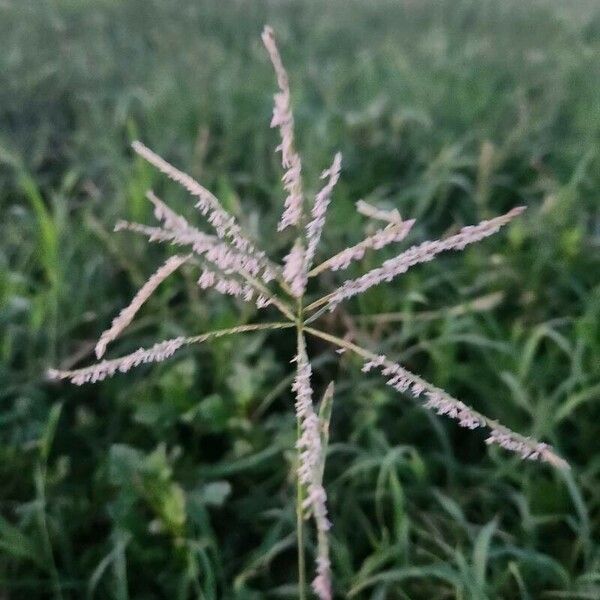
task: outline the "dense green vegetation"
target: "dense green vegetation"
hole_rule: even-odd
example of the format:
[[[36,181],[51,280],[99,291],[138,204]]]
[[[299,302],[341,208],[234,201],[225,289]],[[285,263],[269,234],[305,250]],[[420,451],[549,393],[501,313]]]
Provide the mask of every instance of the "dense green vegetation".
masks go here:
[[[483,438],[427,413],[360,370],[360,362],[311,341],[318,393],[334,378],[336,387],[325,481],[330,497],[333,566],[338,597],[374,599],[596,599],[600,597],[600,10],[598,2],[451,0],[436,2],[133,0],[10,0],[0,2],[0,506],[0,597],[7,599],[295,598],[296,575],[293,464],[295,428],[290,384],[295,340],[286,331],[221,339],[177,356],[174,360],[83,388],[45,381],[47,367],[90,364],[98,335],[165,255],[165,249],[110,229],[118,218],[152,222],[144,193],[151,185],[194,223],[201,223],[188,197],[132,154],[128,144],[137,137],[209,186],[277,259],[291,243],[289,237],[272,235],[282,203],[276,132],[268,128],[275,82],[259,36],[266,21],[275,27],[292,82],[300,151],[311,190],[337,148],[344,154],[344,169],[330,212],[325,247],[334,250],[361,239],[364,227],[352,204],[363,197],[419,219],[409,241],[421,241],[525,203],[526,216],[483,244],[414,269],[398,281],[343,306],[322,326],[339,335],[348,330],[367,347],[379,348],[433,382],[518,431],[548,440],[570,461],[573,470],[564,473],[484,447]],[[253,308],[198,290],[192,268],[164,283],[129,332],[110,351],[115,356],[165,337],[264,319]],[[371,254],[353,272],[377,264]],[[322,284],[329,289],[341,278],[331,275]]]

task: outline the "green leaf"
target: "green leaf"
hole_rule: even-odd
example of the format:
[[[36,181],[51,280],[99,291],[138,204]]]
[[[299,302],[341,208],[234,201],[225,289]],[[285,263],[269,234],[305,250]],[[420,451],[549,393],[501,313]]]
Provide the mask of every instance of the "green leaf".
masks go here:
[[[180,485],[176,483],[172,483],[167,487],[159,491],[159,497],[160,501],[159,508],[160,515],[166,527],[175,535],[180,535],[186,520],[186,505],[185,494]]]
[[[212,506],[222,506],[232,491],[231,484],[227,481],[216,481],[207,484],[200,489],[197,496],[204,504]]]
[[[116,444],[111,447],[109,454],[109,480],[114,485],[118,485],[131,486],[132,480],[136,474],[141,470],[144,462],[144,456],[140,451],[130,446],[120,444]]]
[[[325,391],[319,407],[319,411],[318,415],[321,439],[321,462],[319,470],[319,482],[322,483],[324,473],[327,451],[329,440],[330,421],[332,413],[334,393],[334,381],[330,382]]]
[[[52,406],[42,437],[39,442],[40,450],[40,454],[43,462],[47,461],[55,435],[57,426],[59,421],[62,409],[62,403],[57,403]]]
[[[473,552],[473,564],[477,585],[482,592],[485,585],[486,571],[489,555],[489,551],[491,540],[497,528],[497,523],[495,519],[484,526],[479,533],[475,541]]]
[[[47,566],[43,554],[39,554],[43,549],[42,545],[36,543],[27,536],[19,529],[11,524],[0,515],[0,551],[16,558],[29,559],[40,568],[45,570]]]

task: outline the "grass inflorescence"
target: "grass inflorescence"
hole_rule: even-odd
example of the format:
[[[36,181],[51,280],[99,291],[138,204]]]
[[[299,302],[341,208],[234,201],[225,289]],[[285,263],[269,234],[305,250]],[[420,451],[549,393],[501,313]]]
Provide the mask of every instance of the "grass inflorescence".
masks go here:
[[[287,475],[296,465],[288,358],[300,351],[291,329],[304,329],[317,404],[329,380],[336,379],[334,410],[327,418],[327,467],[317,469],[328,493],[331,561],[336,590],[351,597],[559,597],[590,598],[597,596],[597,505],[594,421],[598,396],[597,177],[594,60],[598,52],[597,18],[592,6],[575,16],[550,2],[509,12],[500,5],[461,3],[458,10],[429,6],[325,7],[309,2],[303,19],[288,5],[234,3],[218,11],[208,3],[182,3],[182,15],[163,14],[160,3],[85,6],[62,2],[39,13],[5,6],[8,46],[20,50],[3,56],[13,87],[0,106],[7,123],[2,142],[2,203],[8,217],[3,224],[3,393],[8,407],[2,424],[4,485],[0,530],[2,587],[15,597],[142,597],[158,593],[176,597],[297,597],[295,490]],[[151,171],[145,159],[131,160],[122,138],[139,138],[210,188],[256,244],[250,257],[264,263],[242,283],[206,274],[199,288],[195,262],[182,247],[178,273],[159,284],[132,321],[122,312],[113,333],[127,325],[128,337],[104,336],[112,355],[127,355],[164,337],[178,342],[153,351],[176,355],[164,365],[82,388],[48,385],[42,374],[50,363],[69,372],[91,362],[100,332],[129,300],[166,256],[128,236],[107,234],[107,224],[122,218],[142,224],[157,210],[176,209],[193,229],[199,221],[185,198]],[[319,173],[341,149],[344,167],[333,194],[317,258],[306,281],[305,319],[297,315],[296,296],[283,275],[295,234],[274,235],[282,208],[271,146],[278,141],[264,132],[272,79],[253,39],[268,20],[284,38],[307,199],[315,196]],[[572,471],[556,471],[483,449],[485,437],[443,424],[360,370],[366,361],[372,370],[391,369],[398,363],[525,435],[550,441],[570,458]],[[437,231],[446,241],[459,233],[455,224],[487,221],[522,204],[528,212],[457,261],[448,253],[358,297],[327,297],[346,280],[356,280]],[[35,57],[25,49],[28,32],[46,31]],[[256,270],[245,247],[227,263]],[[358,197],[391,221],[354,211]],[[387,374],[400,389],[415,383],[394,369]],[[318,539],[307,529],[302,546],[317,555]],[[358,255],[345,271],[329,269]],[[144,196],[150,186],[156,189],[153,205]],[[394,235],[408,239],[374,247]],[[324,265],[341,250],[359,248]],[[436,397],[434,409],[453,410]],[[62,43],[68,59],[56,64]],[[239,298],[224,300],[213,289]]]

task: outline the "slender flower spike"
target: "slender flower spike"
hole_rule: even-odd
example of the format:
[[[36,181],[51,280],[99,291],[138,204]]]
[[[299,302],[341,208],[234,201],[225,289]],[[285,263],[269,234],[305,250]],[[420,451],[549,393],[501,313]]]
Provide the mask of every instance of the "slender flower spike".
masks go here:
[[[377,250],[381,249],[389,244],[403,241],[414,225],[415,219],[403,221],[396,209],[392,211],[385,211],[377,208],[361,200],[356,203],[358,212],[373,219],[387,221],[388,225],[383,229],[379,229],[373,234],[365,238],[357,244],[343,250],[327,260],[308,273],[310,277],[314,276],[328,269],[333,271],[344,270],[353,262],[363,258],[367,250]]]
[[[183,347],[205,342],[209,340],[231,335],[248,332],[291,328],[294,324],[287,322],[276,322],[274,323],[265,323],[242,325],[227,329],[217,330],[191,337],[178,337],[157,343],[148,349],[140,348],[131,354],[114,359],[102,361],[87,367],[71,370],[49,369],[46,376],[51,380],[67,380],[76,385],[101,381],[118,373],[125,373],[134,368],[146,363],[160,362],[170,357]]]
[[[255,295],[254,290],[251,285],[242,283],[233,278],[226,278],[213,271],[205,269],[198,280],[198,286],[202,289],[214,288],[222,294],[240,298],[247,302],[252,301]],[[259,307],[268,306],[268,299],[261,300]],[[259,304],[257,299],[257,305]]]
[[[149,226],[134,222],[119,220],[114,227],[114,232],[125,231],[129,231],[138,233],[147,237],[149,242],[163,242],[181,246],[186,245],[193,246],[197,241],[182,236],[175,232],[162,227],[154,226]],[[217,238],[213,236],[207,236],[198,231],[198,233],[202,240],[202,244],[214,243]]]
[[[303,296],[306,285],[307,277],[305,266],[306,264],[305,255],[305,250],[299,238],[295,243],[290,252],[284,259],[283,275],[285,280],[289,285],[292,293],[297,299]]]
[[[287,195],[284,205],[284,211],[278,225],[278,232],[290,226],[298,225],[302,217],[303,201],[303,195],[301,175],[302,166],[300,157],[295,149],[294,140],[294,119],[291,106],[291,98],[288,75],[283,65],[275,40],[273,29],[267,25],[262,32],[262,40],[269,55],[275,71],[280,91],[276,94],[271,127],[279,127],[281,136],[281,143],[276,150],[281,151],[282,165],[285,171],[282,179]]]
[[[101,358],[104,354],[108,343],[116,339],[121,332],[129,325],[138,311],[160,284],[164,280],[175,271],[191,257],[189,256],[175,256],[171,257],[156,271],[136,294],[130,304],[124,309],[119,314],[113,321],[110,328],[103,332],[95,348],[96,358]]]
[[[312,220],[307,224],[306,231],[306,236],[308,241],[306,253],[304,258],[305,264],[304,268],[307,273],[310,270],[325,222],[327,209],[331,200],[331,194],[340,176],[341,162],[342,158],[340,153],[336,153],[332,164],[330,168],[322,173],[321,179],[328,179],[327,183],[319,192],[315,198],[312,210]]]
[[[302,508],[311,510],[314,518],[319,540],[319,554],[317,558],[317,574],[313,582],[313,589],[321,600],[331,600],[331,583],[330,564],[327,540],[327,532],[331,526],[328,517],[326,502],[327,496],[321,482],[321,469],[323,461],[323,450],[321,440],[321,424],[315,411],[312,399],[311,374],[312,370],[307,356],[303,337],[299,332],[298,339],[298,353],[295,359],[297,366],[297,374],[292,388],[296,395],[295,407],[300,429],[300,436],[297,442],[299,453],[298,477],[301,483],[306,486],[307,492]]]
[[[312,369],[306,348],[306,334],[336,345],[337,353],[352,352],[364,361],[363,372],[377,371],[384,377],[387,385],[401,394],[410,396],[425,408],[450,419],[467,430],[486,430],[486,444],[499,446],[523,459],[541,461],[560,469],[568,465],[550,446],[514,432],[479,412],[390,359],[351,342],[349,337],[342,338],[309,326],[328,310],[335,310],[340,303],[384,282],[389,282],[420,263],[431,261],[441,252],[462,249],[495,233],[523,212],[523,207],[515,208],[505,214],[463,229],[446,239],[427,241],[409,248],[358,278],[348,279],[332,292],[310,303],[304,303],[308,279],[326,271],[340,271],[361,260],[367,251],[375,252],[390,244],[402,242],[411,230],[415,220],[403,220],[397,209],[384,210],[360,200],[357,204],[357,211],[381,226],[356,245],[343,249],[313,268],[334,188],[340,176],[341,154],[336,153],[331,165],[322,175],[324,183],[314,200],[309,214],[304,214],[300,157],[294,148],[294,126],[288,77],[275,43],[272,28],[265,27],[262,38],[275,70],[279,87],[271,125],[280,129],[283,180],[286,196],[278,231],[294,225],[298,234],[293,246],[280,265],[276,264],[248,238],[235,218],[227,213],[217,198],[193,178],[167,162],[140,142],[134,142],[133,147],[138,154],[196,198],[196,206],[216,235],[204,233],[170,208],[152,192],[147,193],[159,226],[120,221],[115,228],[140,233],[153,242],[163,242],[188,249],[189,254],[169,258],[150,278],[101,335],[96,347],[97,359],[103,358],[108,345],[122,333],[160,283],[186,262],[193,268],[199,265],[198,284],[201,289],[213,289],[223,294],[255,303],[256,307],[278,310],[286,320],[262,323],[249,323],[230,328],[166,340],[117,358],[106,359],[83,368],[50,370],[48,376],[55,380],[67,380],[77,385],[97,382],[140,365],[162,361],[189,346],[224,336],[250,332],[295,329],[297,338],[296,373],[292,387],[299,433],[297,441],[298,523],[299,553],[304,554],[302,519],[312,517],[315,526],[317,543],[312,589],[320,600],[332,600],[332,581],[328,533],[331,526],[323,477],[329,428],[329,416],[322,422],[313,405]],[[321,407],[321,415],[330,414],[333,389]],[[301,595],[305,595],[304,574],[300,572]]]
[[[487,445],[496,444],[519,455],[522,459],[540,460],[561,468],[566,466],[565,461],[556,455],[549,446],[519,435],[499,425],[448,394],[442,390],[430,384],[398,364],[394,363],[384,356],[380,355],[365,362],[362,371],[367,372],[374,368],[378,369],[387,379],[386,384],[402,393],[408,393],[418,399],[425,398],[424,407],[457,421],[460,426],[470,429],[488,428],[492,431],[486,441]]]
[[[344,270],[349,267],[352,262],[361,260],[368,249],[378,250],[392,243],[396,243],[402,241],[410,231],[415,221],[413,220],[408,220],[379,230],[359,243],[342,251],[327,261],[326,267],[333,271]]]
[[[213,194],[187,174],[179,170],[152,151],[139,141],[135,141],[132,145],[134,151],[174,181],[180,184],[190,193],[197,198],[196,206],[201,213],[216,230],[218,237],[229,240],[241,252],[255,253],[263,257],[263,252],[257,252],[252,243],[245,238],[236,222],[235,218],[227,213]]]
[[[124,373],[142,364],[162,361],[171,356],[185,344],[185,338],[179,337],[173,339],[160,342],[148,349],[139,348],[136,352],[120,358],[111,360],[105,360],[92,366],[71,371],[64,371],[51,369],[48,373],[49,379],[68,379],[77,386],[86,383],[94,383],[113,376],[116,372]]]
[[[328,306],[331,311],[343,300],[362,293],[370,288],[383,282],[389,282],[399,275],[405,273],[408,269],[417,264],[433,260],[438,253],[451,250],[462,250],[468,245],[479,241],[495,233],[502,227],[524,211],[525,207],[517,207],[505,214],[487,221],[483,221],[475,226],[464,227],[459,233],[444,240],[428,241],[413,247],[393,259],[385,261],[381,267],[375,268],[357,279],[347,281],[328,297]]]

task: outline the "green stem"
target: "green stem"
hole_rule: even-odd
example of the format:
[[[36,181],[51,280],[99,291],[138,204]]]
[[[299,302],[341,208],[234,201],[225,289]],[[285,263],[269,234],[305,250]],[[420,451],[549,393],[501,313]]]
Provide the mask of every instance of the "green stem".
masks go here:
[[[331,298],[333,297],[333,293],[331,293],[324,296],[322,297],[312,303],[306,307],[305,311],[309,312],[318,308],[328,303]]]
[[[187,338],[184,344],[191,344],[200,343],[215,338],[223,337],[229,335],[248,332],[264,330],[274,330],[294,327],[294,322],[272,322],[270,323],[265,323],[242,325],[226,329],[214,330],[210,332]]]
[[[46,460],[44,459],[37,467],[35,475],[35,483],[37,490],[37,498],[39,502],[38,515],[43,544],[49,563],[50,575],[54,592],[54,596],[56,600],[63,600],[60,579],[55,559],[49,532],[46,510],[47,506],[46,492],[47,470]]]
[[[304,321],[304,326],[306,326],[314,322],[315,321],[327,311],[327,306],[323,306]]]

